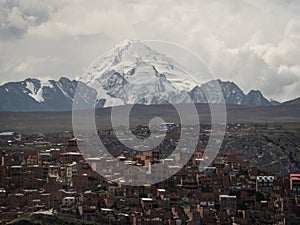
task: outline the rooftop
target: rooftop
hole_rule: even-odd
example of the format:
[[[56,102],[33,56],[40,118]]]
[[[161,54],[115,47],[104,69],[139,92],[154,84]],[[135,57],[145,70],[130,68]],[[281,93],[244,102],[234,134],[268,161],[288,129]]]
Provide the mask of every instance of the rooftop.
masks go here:
[[[2,132],[1,131],[0,136],[13,136],[15,132]]]
[[[219,196],[220,200],[222,198],[227,198],[236,199],[236,196],[225,195],[221,195]]]
[[[67,153],[63,153],[60,155],[83,155],[79,152],[65,152]]]
[[[275,178],[274,176],[257,176],[257,178],[256,178],[258,182],[272,182],[276,179]]]
[[[141,198],[142,201],[149,201],[147,202],[152,201],[154,200],[151,198]]]

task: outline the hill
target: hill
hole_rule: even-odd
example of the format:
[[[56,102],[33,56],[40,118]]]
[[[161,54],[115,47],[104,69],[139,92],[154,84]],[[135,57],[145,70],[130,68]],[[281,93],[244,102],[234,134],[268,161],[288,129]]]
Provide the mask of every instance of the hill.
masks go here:
[[[7,131],[11,130],[24,132],[27,133],[46,132],[51,133],[68,130],[72,130],[72,112],[69,111],[65,112],[0,112],[0,131]],[[269,107],[252,107],[232,105],[227,105],[227,117],[228,123],[245,122],[258,122],[262,123],[269,122],[300,122],[300,118],[299,113],[300,109],[300,105],[281,105]],[[170,105],[135,105],[131,114],[131,125],[148,124],[150,118],[157,116],[161,116],[167,121],[179,122],[178,116],[174,108]],[[96,122],[99,129],[111,128],[110,120],[111,108],[96,109]],[[198,112],[200,123],[205,124],[209,124],[211,119],[209,105],[205,104],[196,104]],[[120,111],[125,108],[130,106],[120,106]]]

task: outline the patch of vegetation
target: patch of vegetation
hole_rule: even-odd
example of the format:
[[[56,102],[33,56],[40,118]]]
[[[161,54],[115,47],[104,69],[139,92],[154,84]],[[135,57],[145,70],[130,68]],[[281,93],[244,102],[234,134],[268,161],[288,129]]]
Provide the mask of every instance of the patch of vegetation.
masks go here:
[[[21,217],[11,222],[7,223],[7,225],[54,225],[98,225],[99,223],[92,222],[80,220],[69,218],[40,214],[26,214]]]

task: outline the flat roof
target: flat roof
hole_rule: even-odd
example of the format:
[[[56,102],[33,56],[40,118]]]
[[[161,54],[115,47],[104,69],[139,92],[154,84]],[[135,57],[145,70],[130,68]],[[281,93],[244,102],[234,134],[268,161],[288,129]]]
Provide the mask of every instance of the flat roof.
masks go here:
[[[22,168],[22,166],[18,165],[15,165],[11,166],[11,168]]]
[[[114,209],[105,208],[101,208],[101,211],[114,211]]]
[[[236,199],[236,196],[222,195],[218,196],[221,198],[232,198]]]
[[[87,161],[98,161],[102,160],[98,157],[94,157],[96,158],[86,158]]]
[[[142,201],[153,201],[153,199],[151,198],[141,198]]]
[[[1,131],[0,136],[10,136],[14,135],[15,132],[2,132]]]
[[[167,190],[163,189],[157,189],[157,191],[161,192],[165,192]]]
[[[83,155],[81,153],[77,152],[69,152],[65,153],[60,154],[62,155]]]
[[[75,197],[66,197],[63,199],[75,199]]]
[[[24,194],[20,193],[16,193],[15,196],[24,196]]]
[[[275,179],[275,177],[273,176],[257,176],[256,180],[257,178],[257,181],[261,182],[260,181],[268,182],[266,181],[274,181]]]
[[[300,174],[290,174],[290,177],[300,177]]]

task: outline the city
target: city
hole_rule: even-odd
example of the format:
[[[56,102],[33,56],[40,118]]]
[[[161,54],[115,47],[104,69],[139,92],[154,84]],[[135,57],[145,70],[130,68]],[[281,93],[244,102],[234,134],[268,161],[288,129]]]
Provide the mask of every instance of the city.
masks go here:
[[[56,134],[22,135],[17,132],[0,132],[2,154],[1,155],[0,220],[2,224],[20,218],[29,213],[58,216],[69,218],[89,221],[101,224],[202,224],[296,224],[300,214],[300,175],[299,170],[291,171],[282,175],[262,170],[252,165],[250,161],[238,155],[220,153],[209,167],[199,170],[199,163],[204,160],[201,148],[207,142],[210,130],[208,126],[203,126],[198,148],[187,164],[174,175],[165,181],[152,185],[146,183],[142,186],[129,186],[123,184],[122,177],[118,177],[118,168],[113,169],[107,166],[106,176],[101,176],[96,172],[98,164],[109,163],[109,158],[102,155],[93,158],[83,157],[78,148],[77,144],[78,140],[68,131]],[[172,171],[176,165],[175,161],[181,156],[170,158],[159,149],[135,154],[131,154],[123,149],[122,153],[116,151],[119,147],[116,139],[112,138],[111,130],[98,132],[111,148],[112,154],[122,163],[148,168],[158,162],[165,161],[164,172]],[[281,125],[267,127],[263,124],[231,124],[226,126],[229,136],[240,135],[253,127],[259,132],[269,130],[273,131],[286,129]],[[147,132],[146,126],[139,126],[134,129],[134,133],[141,136]],[[174,124],[169,131],[169,135],[177,135],[180,126]]]

